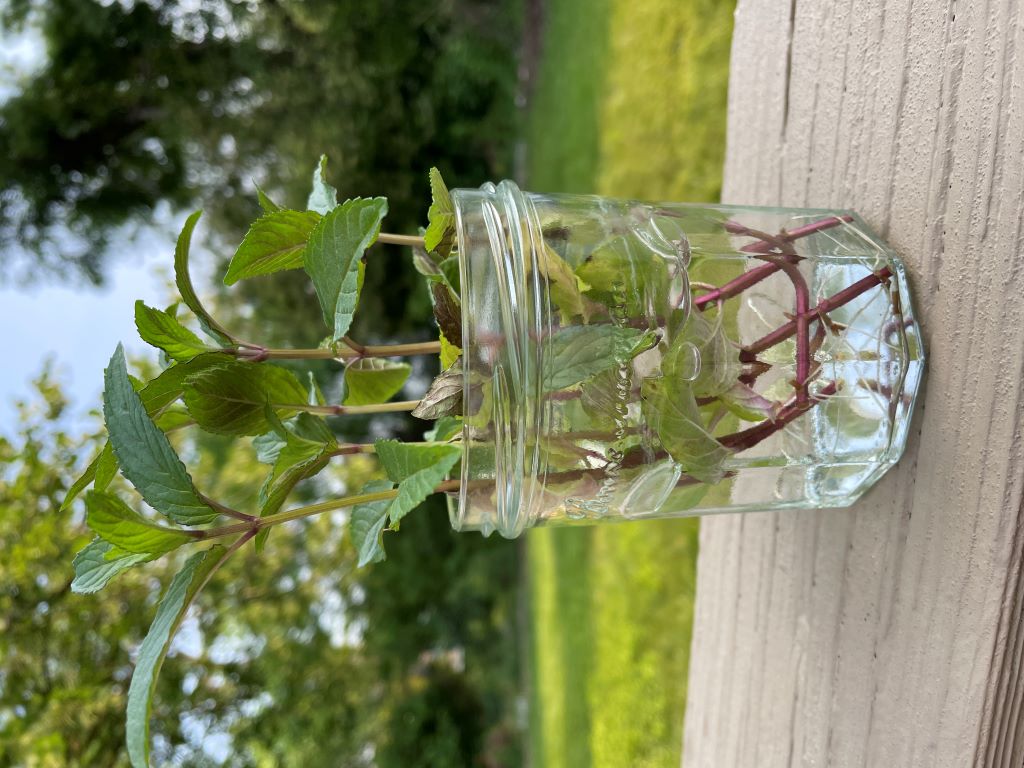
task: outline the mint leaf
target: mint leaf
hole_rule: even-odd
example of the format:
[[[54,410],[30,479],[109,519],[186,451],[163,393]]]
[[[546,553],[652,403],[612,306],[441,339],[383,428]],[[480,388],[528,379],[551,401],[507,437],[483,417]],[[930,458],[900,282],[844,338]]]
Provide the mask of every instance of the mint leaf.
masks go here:
[[[538,270],[546,279],[550,296],[565,322],[576,316],[582,316],[588,320],[591,313],[591,305],[585,299],[581,292],[591,287],[577,276],[567,262],[546,243],[538,252],[537,264]]]
[[[429,177],[432,196],[432,203],[428,210],[428,226],[424,235],[424,248],[429,252],[435,251],[443,257],[447,256],[451,249],[454,242],[454,209],[449,192],[437,168],[432,167],[429,172]]]
[[[100,590],[112,579],[120,573],[138,564],[152,560],[156,556],[125,552],[100,538],[96,538],[75,556],[73,566],[75,575],[71,584],[72,592],[80,594],[94,593]]]
[[[313,282],[328,327],[333,329],[331,339],[336,342],[346,334],[351,324],[358,300],[361,287],[360,273],[363,253],[376,239],[388,208],[386,198],[356,199],[347,201],[324,216],[311,233],[305,257],[305,268]]]
[[[325,215],[338,206],[337,197],[337,190],[326,181],[326,174],[327,155],[321,155],[318,165],[314,170],[312,178],[312,188],[307,203],[307,209]]]
[[[368,564],[382,561],[386,558],[382,540],[384,529],[387,523],[388,511],[393,500],[385,499],[378,501],[365,503],[354,506],[349,523],[351,538],[358,554],[357,567],[363,567]],[[376,480],[366,484],[361,491],[362,494],[373,493],[393,489],[393,483],[385,480]]]
[[[433,259],[431,254],[427,253],[425,249],[418,246],[413,246],[412,251],[412,257],[413,265],[417,272],[432,282],[441,282],[446,279],[437,263]]]
[[[197,211],[188,217],[176,243],[174,266],[176,285],[183,301],[196,316],[201,326],[205,332],[223,346],[229,346],[233,343],[233,339],[227,331],[215,321],[203,306],[194,289],[189,272],[189,257],[191,237],[202,211]]]
[[[253,438],[252,444],[256,452],[256,458],[261,463],[272,465],[276,462],[281,450],[285,444],[285,439],[274,430],[270,430]]]
[[[232,359],[220,353],[205,353],[187,361],[179,362],[163,370],[157,377],[146,383],[138,393],[149,415],[154,416],[158,414],[181,397],[185,381],[196,374],[214,367],[231,363]]]
[[[264,363],[248,363],[228,360],[225,364],[205,370],[188,379],[183,386],[183,398],[190,413],[200,427],[214,433],[230,435],[257,435],[267,430],[270,426],[263,410],[268,403],[280,414],[289,415],[306,403],[306,390],[292,372],[282,367]]]
[[[736,382],[731,388],[721,393],[718,397],[722,404],[732,413],[747,421],[757,422],[769,418],[774,420],[781,407],[781,403],[767,399],[742,382]]]
[[[256,190],[259,204],[265,213],[272,213],[281,209],[281,207],[272,200],[259,186],[260,185],[254,183]]]
[[[452,366],[462,355],[462,349],[448,341],[443,332],[439,334],[440,350],[440,361],[442,370],[446,370]]]
[[[127,698],[126,738],[129,757],[133,768],[149,768],[149,722],[156,680],[172,638],[189,606],[219,561],[218,553],[223,547],[213,547],[190,557],[172,580],[158,606],[156,615],[147,635],[140,647]]]
[[[326,400],[313,372],[309,370],[308,375],[308,397],[307,401],[309,405],[322,405],[326,404]]]
[[[184,326],[172,315],[166,312],[149,307],[139,299],[135,304],[135,323],[142,340],[164,351],[172,360],[187,361],[202,353],[214,351],[200,340],[194,333]]]
[[[429,389],[412,412],[412,416],[423,419],[436,419],[446,416],[460,415],[462,410],[464,390],[464,375],[460,364],[456,361],[449,369],[444,371],[435,378]]]
[[[87,522],[90,528],[103,539],[118,548],[130,553],[160,556],[194,540],[186,531],[156,525],[144,519],[116,496],[91,490],[86,496]]]
[[[461,293],[461,270],[458,255],[452,255],[442,260],[438,265],[445,281],[457,300]]]
[[[544,390],[548,392],[560,390],[582,382],[599,373],[622,365],[653,344],[654,338],[641,329],[627,328],[607,324],[603,325],[564,327],[544,341],[542,381]]]
[[[362,405],[377,404],[386,402],[399,392],[410,375],[411,368],[409,364],[389,361],[378,358],[364,358],[346,366],[344,377],[346,388],[345,405]]]
[[[183,424],[186,417],[190,420],[186,412],[181,416],[166,418],[171,415],[164,412],[167,407],[181,396],[183,380],[196,373],[226,361],[225,357],[217,353],[209,353],[198,356],[187,362],[175,364],[164,370],[155,378],[137,391],[149,416],[159,416],[156,423],[161,431],[166,431],[177,424]],[[117,460],[109,441],[68,491],[61,505],[61,511],[65,511],[75,499],[91,482],[96,490],[105,490],[118,471]]]
[[[377,440],[375,444],[376,453],[390,480],[398,484],[398,495],[387,508],[391,526],[395,528],[403,517],[433,493],[435,486],[443,480],[461,456],[461,449],[457,446],[441,444],[407,444],[394,440]]]
[[[652,310],[659,314],[666,312],[669,307],[669,297],[671,281],[668,265],[664,258],[643,247],[633,247],[626,238],[619,237],[597,249],[581,264],[576,268],[575,273],[586,286],[583,290],[588,297],[609,307],[620,307],[627,316],[645,315]]]
[[[712,436],[704,426],[693,392],[686,381],[661,377],[644,379],[641,389],[642,412],[647,422],[658,436],[664,448],[686,473],[699,480],[710,483],[718,482],[723,476],[722,464],[733,453]]]
[[[262,217],[253,223],[231,260],[223,282],[229,286],[242,279],[271,274],[283,270],[301,268],[304,263],[304,255],[309,237],[321,217],[316,212],[308,211],[277,210]]]
[[[73,483],[66,493],[59,509],[62,512],[67,510],[75,499],[94,481],[102,453],[106,450],[109,444],[105,444],[100,453],[96,455],[80,476]]]
[[[332,434],[324,441],[307,439],[289,431],[285,431],[284,444],[278,452],[272,471],[260,491],[259,498],[262,513],[262,508],[269,505],[276,499],[276,495],[282,493],[287,494],[298,481],[317,473],[326,465],[329,452],[338,446]]]
[[[315,476],[328,465],[332,451],[337,447],[336,439],[324,420],[309,413],[300,413],[289,428],[282,424],[272,409],[266,408],[266,418],[275,429],[258,439],[265,440],[264,446],[267,450],[262,460],[269,459],[271,452],[273,468],[260,490],[258,498],[260,515],[265,516],[275,513],[282,505],[295,486],[302,480]],[[256,535],[255,544],[257,551],[261,551],[270,529],[265,527]],[[271,445],[270,435],[274,436],[280,442]]]
[[[147,503],[176,522],[188,525],[208,523],[218,514],[202,501],[185,467],[172,448],[166,436],[152,421],[139,395],[132,387],[128,376],[122,345],[118,346],[105,372],[105,387],[103,395],[103,411],[111,445],[123,475],[139,492]]]
[[[695,311],[689,314],[680,332],[675,335],[662,361],[661,369],[666,377],[692,380],[690,386],[696,397],[713,397],[729,390],[736,381],[741,371],[739,352],[731,346],[724,332],[720,318],[713,322],[708,320],[703,313]],[[692,344],[699,356],[699,371],[694,379],[692,368]]]
[[[97,491],[104,491],[109,485],[117,474],[118,468],[116,457],[109,441],[108,441],[98,457],[93,488]]]
[[[463,430],[463,421],[461,417],[455,416],[443,416],[436,421],[434,427],[424,434],[424,440],[432,442],[445,442],[450,440],[456,436],[461,434]]]

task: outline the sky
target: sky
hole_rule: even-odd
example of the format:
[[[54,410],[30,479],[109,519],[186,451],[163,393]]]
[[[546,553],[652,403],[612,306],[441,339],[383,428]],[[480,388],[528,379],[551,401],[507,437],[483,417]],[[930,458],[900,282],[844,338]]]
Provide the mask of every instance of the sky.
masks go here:
[[[28,396],[31,381],[38,376],[48,358],[53,360],[57,376],[72,404],[64,426],[90,428],[93,423],[87,416],[89,410],[97,407],[102,389],[102,371],[119,340],[124,342],[129,354],[156,356],[154,351],[138,339],[134,327],[134,301],[140,298],[157,307],[166,306],[171,295],[167,286],[172,267],[174,239],[182,220],[165,209],[156,211],[152,224],[139,230],[132,239],[123,241],[122,252],[112,252],[106,285],[100,289],[77,282],[69,285],[45,284],[32,286],[0,285],[0,325],[4,330],[4,358],[0,368],[0,435],[10,436],[14,433],[15,402]],[[45,54],[41,39],[31,28],[14,36],[0,29],[0,103],[16,92],[18,80],[43,62]]]

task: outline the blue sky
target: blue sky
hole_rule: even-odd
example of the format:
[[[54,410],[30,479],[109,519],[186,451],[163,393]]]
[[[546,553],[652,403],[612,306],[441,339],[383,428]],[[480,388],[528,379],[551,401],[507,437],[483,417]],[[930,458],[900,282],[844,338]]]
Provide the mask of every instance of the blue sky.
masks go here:
[[[66,286],[51,284],[23,287],[16,285],[0,285],[0,325],[4,330],[4,361],[0,368],[0,434],[12,434],[16,400],[26,398],[32,380],[40,373],[47,358],[53,358],[59,378],[72,402],[71,425],[87,426],[86,413],[98,405],[102,384],[102,371],[118,341],[124,341],[130,354],[156,354],[135,336],[133,317],[135,299],[142,298],[152,305],[163,306],[171,295],[168,285],[173,256],[174,238],[182,218],[162,209],[150,224],[124,240],[120,251],[111,253],[107,286],[98,289],[78,283]],[[19,80],[42,62],[44,52],[41,40],[32,29],[14,36],[0,29],[0,103],[16,91]]]

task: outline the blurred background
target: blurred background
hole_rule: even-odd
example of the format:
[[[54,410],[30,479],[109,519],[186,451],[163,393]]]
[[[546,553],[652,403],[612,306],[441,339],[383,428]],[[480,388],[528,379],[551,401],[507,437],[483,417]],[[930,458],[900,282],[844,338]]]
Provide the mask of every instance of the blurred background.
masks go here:
[[[171,258],[175,236],[188,212],[206,210],[193,251],[202,293],[231,326],[272,346],[314,346],[322,335],[319,309],[301,273],[247,281],[227,294],[218,277],[257,211],[255,183],[286,206],[302,207],[318,155],[329,155],[328,176],[342,197],[385,194],[390,200],[389,232],[416,232],[430,201],[426,170],[436,164],[451,187],[513,177],[528,189],[681,200],[718,200],[723,151],[732,0],[0,0],[0,316],[4,341],[0,372],[0,766],[125,766],[123,712],[132,659],[176,564],[173,559],[128,572],[96,596],[70,593],[72,555],[88,541],[81,507],[58,511],[65,491],[98,449],[101,372],[117,341],[124,341],[137,371],[156,371],[157,353],[133,337],[133,301],[163,306],[172,301]],[[202,594],[164,664],[153,711],[154,764],[181,766],[481,766],[678,766],[680,758],[697,543],[697,521],[651,521],[600,528],[533,531],[516,543],[451,532],[443,504],[434,504],[403,520],[402,533],[389,539],[387,562],[357,571],[341,514],[292,525],[271,537],[263,554],[236,557]],[[427,293],[401,248],[375,246],[353,335],[372,342],[436,339]],[[208,494],[244,505],[261,485],[265,468],[213,435],[190,436],[190,468]],[[418,440],[423,427],[397,417],[374,425],[346,419],[346,439],[390,434]],[[304,493],[324,498],[364,479],[374,468],[348,461]],[[337,394],[340,366],[324,362],[314,369],[324,391]],[[421,360],[420,387],[437,363]]]

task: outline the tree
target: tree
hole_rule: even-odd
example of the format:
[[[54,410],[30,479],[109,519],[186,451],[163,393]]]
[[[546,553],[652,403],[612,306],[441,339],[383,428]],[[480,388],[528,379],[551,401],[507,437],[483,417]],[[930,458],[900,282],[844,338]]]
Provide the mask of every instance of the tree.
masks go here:
[[[211,3],[190,11],[168,0],[129,4],[46,0],[38,9],[48,60],[0,110],[0,244],[4,253],[20,252],[22,272],[31,271],[78,275],[100,283],[109,239],[165,201],[173,207],[209,205],[214,197],[228,202],[210,208],[215,230],[235,234],[250,215],[251,178],[283,180],[273,192],[292,199],[306,194],[308,160],[325,151],[332,159],[342,196],[385,193],[392,202],[391,220],[409,230],[423,222],[421,201],[430,199],[423,171],[433,163],[455,180],[473,184],[507,172],[513,135],[516,26],[511,4],[464,0],[432,7],[412,0],[389,0],[376,4],[278,1],[257,4]],[[414,283],[397,268],[397,254],[389,257],[388,315],[398,317]],[[10,29],[26,23],[28,3],[12,2],[2,16]],[[8,254],[5,273],[16,270]]]

